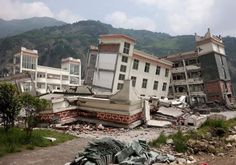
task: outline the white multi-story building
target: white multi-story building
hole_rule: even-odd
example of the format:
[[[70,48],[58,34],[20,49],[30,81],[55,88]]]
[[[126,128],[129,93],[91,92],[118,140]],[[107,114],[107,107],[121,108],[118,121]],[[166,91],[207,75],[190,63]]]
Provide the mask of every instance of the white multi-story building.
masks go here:
[[[101,35],[99,40],[99,44],[97,50],[93,48],[89,53],[87,69],[85,81],[86,84],[93,86],[94,90],[105,92],[115,93],[122,88],[125,79],[131,79],[133,86],[136,90],[139,95],[148,97],[152,97],[154,96],[158,98],[167,97],[169,86],[170,79],[170,75],[169,71],[172,66],[172,62],[151,55],[138,50],[134,49],[135,41],[134,39],[128,36],[119,34],[112,34],[108,35]]]
[[[24,73],[26,72],[30,74],[34,84],[31,83],[31,81],[25,82],[24,88],[25,91],[30,90],[33,86],[33,85],[37,88],[35,89],[41,93],[45,93],[48,90],[63,90],[69,87],[73,86],[77,86],[81,85],[81,64],[80,59],[75,59],[71,57],[64,59],[61,60],[61,68],[56,68],[38,65],[38,51],[36,50],[30,50],[23,47],[21,47],[21,51],[15,54],[14,57],[14,64],[13,73],[15,74],[20,73]]]

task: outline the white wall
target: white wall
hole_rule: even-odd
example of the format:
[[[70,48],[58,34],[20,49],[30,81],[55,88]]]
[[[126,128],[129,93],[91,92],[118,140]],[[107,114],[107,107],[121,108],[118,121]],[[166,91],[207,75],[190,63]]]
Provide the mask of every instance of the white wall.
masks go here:
[[[133,57],[129,57],[128,59],[128,63],[126,63],[122,62],[122,55],[121,53],[118,57],[117,66],[114,80],[114,84],[112,92],[114,92],[113,93],[117,91],[117,87],[118,83],[123,83],[123,81],[121,80],[119,80],[119,74],[125,74],[125,79],[131,79],[131,76],[135,76],[136,78],[136,83],[135,88],[139,95],[143,94],[146,96],[156,96],[157,98],[166,97],[167,97],[169,86],[170,80],[170,76],[171,74],[169,69],[169,73],[168,77],[165,77],[165,68],[161,67],[160,74],[161,75],[156,75],[156,66],[158,66],[151,63],[150,64],[150,68],[148,73],[144,72],[145,64],[147,62],[139,60],[139,63],[138,70],[133,69]],[[142,83],[144,78],[147,79],[148,79],[147,88],[142,88]],[[120,66],[123,65],[127,66],[127,68],[126,73],[122,72],[120,72]],[[153,90],[154,81],[158,81],[158,88],[157,90]],[[162,91],[162,87],[164,82],[168,83],[167,84],[166,91]]]
[[[96,66],[97,68],[101,69],[114,70],[115,68],[117,54],[110,54],[100,53],[98,56]]]
[[[114,74],[113,72],[101,71],[98,72],[96,71],[94,72],[93,85],[95,86],[107,88],[111,89],[112,87],[113,78]]]

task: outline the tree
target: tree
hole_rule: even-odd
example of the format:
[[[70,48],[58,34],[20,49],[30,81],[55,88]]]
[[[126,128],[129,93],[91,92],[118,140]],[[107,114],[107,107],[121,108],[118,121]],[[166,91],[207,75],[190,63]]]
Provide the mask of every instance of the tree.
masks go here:
[[[46,109],[48,105],[48,103],[45,99],[41,99],[37,97],[31,95],[27,93],[23,93],[25,94],[22,94],[21,99],[20,98],[22,104],[25,111],[25,126],[26,132],[29,138],[30,136],[31,138],[33,128],[35,127],[36,123],[36,117],[39,112]]]
[[[0,83],[0,113],[2,116],[2,117],[4,128],[7,132],[8,130],[8,129],[14,126],[14,122],[21,108],[21,105],[19,99],[19,95],[18,93],[15,85],[8,83]]]

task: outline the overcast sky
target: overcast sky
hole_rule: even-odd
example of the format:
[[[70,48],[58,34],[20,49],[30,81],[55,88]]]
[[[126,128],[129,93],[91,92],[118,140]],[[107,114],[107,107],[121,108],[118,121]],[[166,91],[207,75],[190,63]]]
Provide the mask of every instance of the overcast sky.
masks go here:
[[[218,35],[228,36],[226,35],[236,36],[236,0],[0,0],[0,18],[7,20],[28,18],[36,16],[40,17],[45,16],[51,17],[70,23],[76,22],[82,20],[99,20],[102,22],[111,24],[115,27],[119,27],[137,29],[144,29],[159,32],[165,32],[174,35],[189,34],[193,34],[196,32],[202,35],[210,27],[215,34]]]

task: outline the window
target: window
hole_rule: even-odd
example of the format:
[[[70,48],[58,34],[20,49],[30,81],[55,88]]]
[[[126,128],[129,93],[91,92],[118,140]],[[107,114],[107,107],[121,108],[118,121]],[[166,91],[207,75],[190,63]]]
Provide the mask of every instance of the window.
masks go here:
[[[150,64],[151,63],[145,63],[144,73],[145,72],[149,72]]]
[[[131,76],[132,84],[132,85],[134,88],[136,84],[136,80],[137,78],[133,76]]]
[[[227,78],[226,72],[224,67],[223,70],[223,75],[226,80]]]
[[[95,54],[91,54],[90,57],[90,59],[89,63],[90,61],[90,66],[95,66],[96,64],[97,55]]]
[[[122,83],[118,83],[117,88],[117,90],[121,90],[123,88],[123,84]]]
[[[133,65],[133,69],[138,70],[139,60],[135,59],[134,58]]]
[[[31,56],[27,56],[23,55],[22,60],[22,66],[23,68],[32,69],[36,69],[36,58]]]
[[[223,58],[221,54],[220,56],[220,60],[222,65],[224,65]]]
[[[164,82],[162,87],[162,91],[166,91],[167,83]]]
[[[124,56],[122,56],[122,62],[123,62],[127,63],[128,61],[128,57]]]
[[[80,69],[80,65],[76,64],[70,64],[70,74],[79,75]]]
[[[121,65],[120,70],[122,72],[126,72],[126,66],[125,65]]]
[[[143,79],[142,86],[142,88],[146,88],[147,86],[147,82],[148,80],[147,79]]]
[[[165,77],[168,77],[169,73],[169,69],[166,68],[165,71]]]
[[[130,44],[130,43],[125,42],[124,45],[123,53],[128,54],[129,54]]]
[[[125,75],[123,74],[119,74],[119,80],[124,80],[125,79]]]
[[[157,90],[158,88],[158,81],[154,81],[153,90]]]
[[[160,75],[160,66],[156,66],[156,75]]]

